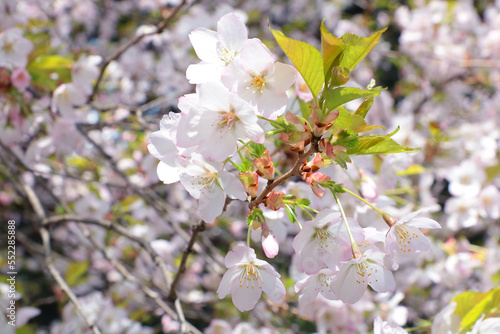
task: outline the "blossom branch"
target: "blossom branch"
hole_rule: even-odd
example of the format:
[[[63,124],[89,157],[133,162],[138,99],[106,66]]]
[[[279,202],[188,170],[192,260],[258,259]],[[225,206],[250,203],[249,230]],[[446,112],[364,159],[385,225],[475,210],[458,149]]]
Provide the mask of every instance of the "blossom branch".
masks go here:
[[[277,179],[271,182],[269,182],[262,192],[253,200],[249,204],[249,208],[251,209],[258,206],[261,202],[262,203],[272,190],[294,176],[298,176],[301,172],[300,169],[304,163],[304,161],[318,151],[318,144],[319,138],[313,137],[311,141],[311,145],[309,149],[305,152],[299,155],[292,168]]]

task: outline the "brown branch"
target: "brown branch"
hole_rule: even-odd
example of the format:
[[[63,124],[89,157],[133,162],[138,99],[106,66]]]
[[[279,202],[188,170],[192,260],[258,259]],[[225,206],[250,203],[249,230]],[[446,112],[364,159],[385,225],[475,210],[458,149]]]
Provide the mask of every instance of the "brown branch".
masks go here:
[[[183,0],[178,6],[174,8],[166,18],[156,25],[155,31],[150,32],[141,34],[135,36],[131,39],[125,44],[118,48],[115,52],[105,59],[101,66],[100,72],[98,77],[93,87],[92,93],[89,98],[88,102],[92,101],[97,93],[99,85],[103,78],[105,72],[107,68],[112,61],[116,60],[125,52],[131,47],[138,43],[145,37],[163,32],[168,26],[172,20],[186,3],[188,0]]]
[[[262,192],[253,200],[249,204],[249,208],[252,209],[256,207],[264,201],[271,191],[292,177],[300,175],[302,166],[306,160],[308,158],[318,151],[318,147],[317,147],[319,139],[313,137],[310,148],[305,152],[299,155],[292,168],[287,172],[274,181],[268,183]]]
[[[196,241],[197,237],[199,233],[205,230],[206,226],[204,221],[201,221],[197,226],[192,229],[193,232],[186,248],[183,253],[179,267],[177,273],[171,286],[169,295],[167,300],[173,301],[177,298],[176,294],[176,290],[182,276],[186,270],[187,261],[189,254],[193,252],[194,245]]]
[[[171,279],[166,264],[156,251],[151,247],[150,243],[140,238],[133,235],[124,227],[107,220],[101,219],[86,218],[74,215],[60,215],[42,219],[42,225],[44,226],[55,225],[71,221],[85,223],[100,226],[104,228],[109,229],[135,242],[149,254],[153,260],[160,268],[166,282],[167,286],[171,286]]]
[[[48,231],[46,227],[42,225],[39,230],[42,239],[45,258],[45,264],[49,272],[59,286],[66,294],[75,307],[87,324],[88,328],[95,334],[101,334],[100,330],[95,324],[85,313],[78,299],[64,279],[54,266],[53,262],[49,231]],[[23,178],[19,178],[18,181],[23,190],[37,217],[41,221],[47,216],[40,200],[33,189],[25,182]]]
[[[112,264],[114,268],[120,272],[126,279],[133,283],[138,285],[146,295],[154,301],[164,312],[175,320],[179,321],[185,328],[185,333],[202,334],[199,330],[191,324],[186,321],[183,314],[179,314],[179,312],[174,311],[171,307],[166,304],[161,297],[160,293],[141,283],[139,279],[133,274],[120,262],[109,256],[107,252],[99,246],[97,242],[89,235],[88,237],[93,246],[100,251],[103,256]]]

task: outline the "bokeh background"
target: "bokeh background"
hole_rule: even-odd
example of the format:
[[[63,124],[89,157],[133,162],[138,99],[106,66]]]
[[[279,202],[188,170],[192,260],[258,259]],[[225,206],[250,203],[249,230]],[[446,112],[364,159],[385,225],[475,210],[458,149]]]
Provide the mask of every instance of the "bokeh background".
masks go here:
[[[375,316],[420,333],[429,333],[432,320],[460,291],[489,291],[500,283],[500,154],[500,1],[280,1],[54,0],[0,0],[0,262],[0,314],[8,306],[7,220],[16,220],[17,328],[7,325],[5,316],[0,316],[0,333],[93,333],[47,265],[57,271],[80,302],[84,313],[105,333],[177,333],[183,326],[175,305],[167,300],[169,291],[168,278],[175,277],[192,228],[198,221],[195,202],[179,184],[163,185],[156,175],[157,160],[147,151],[147,137],[158,129],[160,117],[171,111],[178,112],[177,98],[194,90],[185,77],[186,67],[198,61],[187,34],[197,27],[215,29],[219,17],[234,11],[246,19],[250,37],[258,37],[283,61],[288,62],[268,29],[268,23],[288,36],[320,47],[319,28],[322,20],[337,37],[349,32],[365,37],[384,27],[389,27],[368,57],[351,74],[350,86],[365,87],[373,77],[379,85],[388,88],[378,96],[366,119],[371,124],[383,125],[389,131],[401,127],[393,138],[405,146],[422,148],[418,153],[356,157],[347,172],[335,167],[329,172],[333,180],[353,189],[365,189],[365,197],[397,217],[421,207],[432,207],[432,216],[443,228],[430,234],[434,249],[396,270],[397,292],[384,294],[368,291],[360,302],[353,305],[320,300],[308,310],[299,309],[293,285],[301,276],[294,268],[291,242],[298,229],[282,214],[269,217],[280,240],[280,255],[270,262],[279,271],[289,293],[284,305],[273,305],[264,296],[252,312],[239,313],[229,299],[219,300],[215,293],[225,269],[222,261],[229,248],[246,237],[245,204],[229,203],[226,213],[201,232],[177,291],[186,320],[201,332],[218,333],[371,333]],[[79,60],[96,54],[95,63],[108,65],[97,89],[90,84],[88,91],[73,92],[65,86],[77,78],[75,67]],[[383,228],[384,222],[360,203],[342,196],[345,207],[364,226]],[[309,198],[316,209],[333,207],[333,197],[315,198],[301,181],[287,183],[285,191]],[[155,31],[122,52],[116,52],[142,34]],[[51,216],[71,215],[68,219],[42,226]],[[258,230],[255,236],[257,255],[263,259]],[[8,45],[19,45],[13,59],[8,58]],[[30,43],[12,44],[7,35]],[[298,107],[290,90],[290,110]],[[33,193],[44,212],[33,207]],[[286,154],[277,162],[286,167]],[[100,226],[95,220],[120,227]],[[47,234],[50,238],[50,257],[47,252]],[[152,254],[162,258],[162,268]],[[75,220],[70,217],[86,217],[87,221]],[[90,71],[93,84],[97,73]]]

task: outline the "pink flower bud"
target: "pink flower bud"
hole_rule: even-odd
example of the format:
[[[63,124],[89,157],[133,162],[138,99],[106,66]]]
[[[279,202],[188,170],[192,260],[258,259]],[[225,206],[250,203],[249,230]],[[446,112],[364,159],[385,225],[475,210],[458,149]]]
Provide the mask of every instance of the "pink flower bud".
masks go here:
[[[361,185],[360,190],[363,197],[371,201],[375,200],[378,196],[377,186],[376,185],[372,178],[371,178],[367,175],[361,170],[360,171],[361,181]]]
[[[283,202],[283,196],[285,195],[283,192],[279,191],[275,192],[273,191],[265,198],[264,202],[265,206],[272,210],[277,211],[281,208],[285,207],[284,203]]]
[[[312,134],[311,128],[307,122],[301,119],[295,115],[291,113],[286,113],[285,118],[289,124],[293,125],[294,129],[288,133],[283,133],[281,136],[282,140],[291,146],[296,150],[301,151],[311,142]]]
[[[243,173],[241,172],[239,173],[239,177],[245,189],[245,190],[252,198],[257,197],[258,191],[258,176],[256,172],[253,172],[247,171]]]
[[[274,174],[275,170],[268,149],[267,148],[265,152],[264,153],[262,158],[256,159],[252,162],[257,169],[256,173],[260,176],[268,180],[274,180]]]
[[[308,162],[306,166],[304,166],[303,170],[307,172],[315,172],[321,168],[325,168],[331,165],[332,163],[331,159],[330,159],[325,155],[327,154],[315,154],[314,158],[312,160]]]
[[[279,250],[279,245],[272,231],[267,224],[268,223],[263,223],[262,226],[262,247],[266,256],[269,258],[273,258],[278,254]]]
[[[23,68],[17,68],[12,71],[11,76],[11,82],[13,86],[17,89],[22,92],[26,90],[30,83],[31,77],[29,73]]]
[[[319,197],[323,197],[324,193],[324,189],[320,185],[327,182],[331,180],[332,179],[328,176],[320,172],[314,173],[315,174],[308,172],[310,173],[302,173],[302,177],[304,181],[311,186],[312,189],[314,194]]]
[[[317,137],[321,137],[333,124],[333,122],[337,119],[339,115],[339,111],[335,110],[324,115],[322,110],[317,106],[313,108],[312,113],[314,124],[313,134]]]

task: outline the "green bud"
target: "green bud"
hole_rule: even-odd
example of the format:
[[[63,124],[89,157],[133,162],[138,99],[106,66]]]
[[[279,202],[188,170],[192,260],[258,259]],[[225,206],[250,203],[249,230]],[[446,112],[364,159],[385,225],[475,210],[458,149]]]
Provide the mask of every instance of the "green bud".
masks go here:
[[[332,78],[330,82],[332,87],[333,86],[341,86],[345,84],[349,81],[350,77],[350,72],[348,68],[344,67],[334,66],[332,69]]]

